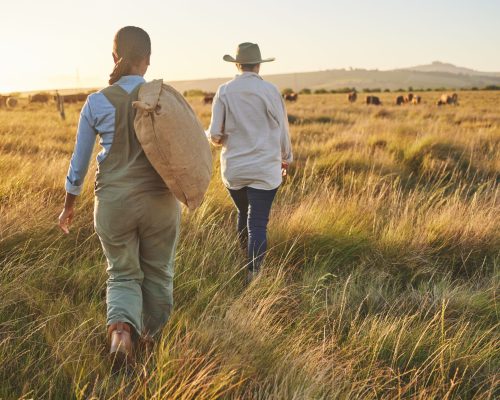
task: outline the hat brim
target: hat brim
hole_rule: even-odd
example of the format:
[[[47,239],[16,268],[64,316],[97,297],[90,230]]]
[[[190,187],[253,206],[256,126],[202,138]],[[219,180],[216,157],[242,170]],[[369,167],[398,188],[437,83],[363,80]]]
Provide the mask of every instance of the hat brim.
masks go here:
[[[238,61],[233,57],[227,54],[223,56],[223,60],[227,62],[245,64],[258,64],[262,63],[275,61],[275,58],[269,58],[249,61],[243,62]]]

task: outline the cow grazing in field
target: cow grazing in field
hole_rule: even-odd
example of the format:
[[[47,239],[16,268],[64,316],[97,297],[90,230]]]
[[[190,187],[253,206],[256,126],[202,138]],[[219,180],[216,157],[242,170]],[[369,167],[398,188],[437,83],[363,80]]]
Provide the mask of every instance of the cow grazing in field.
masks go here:
[[[351,104],[352,103],[356,102],[357,98],[357,93],[355,91],[351,91],[353,92],[348,93],[348,100]]]
[[[405,95],[404,101],[405,99],[405,103],[411,103],[414,97],[414,94],[413,93],[409,93],[406,97]]]
[[[439,100],[437,104],[440,105],[447,105],[445,104],[452,105],[458,105],[458,95],[455,93],[451,94],[443,94]]]
[[[367,96],[366,99],[366,104],[369,105],[382,105],[382,102],[381,102],[379,97],[375,96]]]
[[[417,105],[421,103],[421,96],[417,96],[419,95],[415,96],[414,96],[412,100],[412,104]]]
[[[215,94],[216,93],[206,93],[203,99],[204,104],[212,104]]]
[[[37,93],[29,96],[29,102],[32,103],[47,103],[49,100],[49,95],[45,93]]]
[[[397,96],[396,101],[396,105],[401,105],[405,103],[405,97],[401,95],[399,96]]]
[[[16,98],[12,97],[8,97],[6,100],[6,104],[8,108],[15,108],[17,106],[18,102],[18,100]]]
[[[291,93],[287,93],[283,95],[284,100],[287,101],[292,102],[296,102],[298,98],[298,94],[293,92]]]
[[[75,93],[77,94],[61,95],[60,94],[60,98],[62,98],[65,103],[75,103],[87,101],[86,100],[89,94],[85,93]],[[54,100],[57,101],[57,96],[58,95],[54,96]]]

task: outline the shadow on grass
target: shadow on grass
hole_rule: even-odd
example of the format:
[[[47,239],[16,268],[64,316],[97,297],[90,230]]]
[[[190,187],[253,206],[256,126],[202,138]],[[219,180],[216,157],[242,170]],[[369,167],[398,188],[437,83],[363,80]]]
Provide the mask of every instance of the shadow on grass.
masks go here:
[[[433,169],[438,170],[441,174],[440,179],[449,180],[454,173],[458,173],[462,177],[469,180],[473,179],[486,180],[492,179],[499,183],[500,175],[498,172],[483,169],[475,165],[471,157],[465,154],[466,150],[462,147],[451,143],[441,142],[422,141],[403,153],[403,164],[409,171],[415,175],[429,174]]]
[[[318,233],[287,232],[286,236],[277,234],[274,240],[279,243],[273,251],[279,254],[289,254],[290,264],[297,268],[297,273],[301,274],[309,268],[313,268],[316,274],[332,274],[345,277],[360,266],[365,266],[367,274],[376,271],[402,287],[415,286],[428,280],[441,279],[445,276],[450,276],[458,281],[466,282],[473,277],[478,278],[491,275],[500,258],[498,238],[490,235],[479,241],[463,240],[458,244],[449,237],[441,237],[431,242],[415,245],[410,238],[393,244],[382,242],[376,233],[354,228],[349,231],[333,228],[329,231]],[[288,244],[294,242],[293,248]]]
[[[348,141],[339,143],[334,147],[335,151],[330,156],[320,158],[315,162],[314,179],[320,179],[334,186],[342,187],[346,184],[351,185],[351,181],[347,182],[343,177],[353,174],[353,178],[361,181],[366,179],[368,175],[376,175],[385,181],[390,180],[397,182],[403,191],[407,193],[417,189],[421,191],[430,192],[440,189],[445,190],[445,194],[450,194],[460,187],[463,188],[465,183],[468,189],[462,193],[468,199],[486,184],[500,185],[500,173],[482,166],[472,158],[466,155],[466,150],[459,146],[448,143],[421,143],[407,150],[390,148],[386,140],[378,140],[370,144],[371,151],[369,156],[358,155],[348,158],[342,155],[342,151],[350,151],[355,148],[354,143]],[[383,163],[377,160],[376,152],[385,151],[391,153],[396,162]],[[299,154],[296,161],[299,166],[304,164],[307,160],[302,159]],[[294,169],[292,164],[291,173],[302,173],[300,168]]]

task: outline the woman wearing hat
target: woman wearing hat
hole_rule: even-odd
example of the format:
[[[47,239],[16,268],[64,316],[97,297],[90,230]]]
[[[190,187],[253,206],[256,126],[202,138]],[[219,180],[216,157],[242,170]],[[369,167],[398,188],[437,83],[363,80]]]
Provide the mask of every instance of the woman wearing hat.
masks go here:
[[[267,225],[272,204],[277,191],[282,181],[282,177],[293,158],[289,136],[287,114],[283,100],[276,86],[263,80],[259,73],[261,63],[274,61],[274,58],[262,59],[259,46],[253,43],[243,43],[238,46],[236,57],[225,55],[223,60],[234,63],[241,73],[232,80],[220,86],[214,98],[211,122],[206,136],[215,144],[222,145],[221,158],[221,170],[223,183],[227,187],[237,209],[237,231],[241,242],[248,252],[248,280],[252,279],[259,272],[267,246]]]
[[[169,317],[173,301],[173,265],[180,220],[180,209],[179,204],[148,160],[136,136],[133,123],[135,114],[132,102],[137,100],[139,88],[145,81],[143,77],[149,67],[151,44],[148,34],[139,27],[127,26],[117,32],[114,39],[113,55],[115,66],[109,81],[110,86],[89,96],[81,112],[75,148],[70,164],[66,182],[66,199],[64,208],[59,217],[59,226],[67,235],[74,213],[75,197],[80,194],[97,134],[103,150],[97,156],[98,168],[95,185],[95,205],[94,224],[108,262],[107,301],[107,323],[110,354],[115,367],[127,363],[133,363],[133,340],[142,335],[149,337],[160,332]]]

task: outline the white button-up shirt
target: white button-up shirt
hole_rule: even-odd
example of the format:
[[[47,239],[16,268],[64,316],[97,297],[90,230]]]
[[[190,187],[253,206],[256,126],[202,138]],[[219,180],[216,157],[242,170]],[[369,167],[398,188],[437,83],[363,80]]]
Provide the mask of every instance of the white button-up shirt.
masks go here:
[[[221,165],[222,180],[227,188],[238,189],[247,186],[257,189],[271,190],[276,188],[280,185],[282,180],[281,165],[282,161],[289,163],[293,160],[286,109],[281,95],[276,86],[263,80],[258,74],[251,72],[243,72],[232,80],[220,86],[213,100],[211,124],[207,132],[208,139],[222,140]]]

